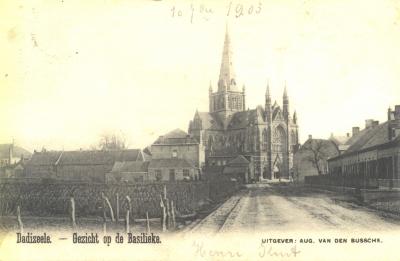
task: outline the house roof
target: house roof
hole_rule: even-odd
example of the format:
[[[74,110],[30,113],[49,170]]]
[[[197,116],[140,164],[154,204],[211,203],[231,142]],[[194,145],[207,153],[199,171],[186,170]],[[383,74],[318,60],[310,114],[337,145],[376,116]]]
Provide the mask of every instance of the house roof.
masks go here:
[[[186,160],[185,159],[171,158],[169,159],[152,159],[148,167],[151,168],[193,168],[194,166]]]
[[[168,133],[163,136],[161,136],[152,144],[155,145],[165,145],[184,144],[198,144],[198,141],[194,138],[189,135],[184,131],[180,129],[176,129]]]
[[[368,148],[388,142],[389,142],[388,135],[388,122],[384,122],[384,123],[371,127],[364,129],[350,139],[347,143],[350,147],[346,150],[344,154],[345,154]]]
[[[340,145],[345,145],[347,142],[351,137],[347,136],[343,136],[335,135],[332,134],[329,139],[335,143],[335,144],[339,146]]]
[[[247,166],[250,163],[244,156],[240,155],[238,156],[234,159],[228,162],[229,167],[230,166],[239,165],[243,165]]]
[[[57,151],[35,152],[32,156],[31,160],[27,162],[27,165],[94,165],[113,165],[115,161],[142,161],[143,157],[141,151],[138,149],[130,149],[126,150],[112,150],[78,151]]]
[[[148,171],[148,167],[150,162],[134,161],[126,161],[122,162],[119,161],[115,162],[111,171],[112,173],[123,172],[146,172]]]
[[[13,146],[12,153],[13,154],[12,156],[16,158],[19,157],[21,157],[22,154],[24,158],[29,158],[32,154],[32,153],[21,147],[10,144],[0,144],[0,159],[4,159],[9,157],[9,148]]]

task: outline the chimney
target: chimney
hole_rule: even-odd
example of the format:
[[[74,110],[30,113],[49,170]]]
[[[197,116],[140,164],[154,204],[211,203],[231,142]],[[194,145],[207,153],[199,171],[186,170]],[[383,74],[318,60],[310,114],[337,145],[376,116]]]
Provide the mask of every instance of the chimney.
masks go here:
[[[360,131],[360,127],[352,127],[352,136],[353,136],[357,135]]]
[[[367,129],[373,126],[373,119],[369,119],[365,120],[365,128]]]
[[[379,125],[379,121],[373,121],[372,124],[373,128],[374,127]]]
[[[310,139],[312,139],[312,135],[310,135],[312,134],[308,135],[308,139],[312,140]]]
[[[395,108],[393,113],[394,115],[394,119],[398,121],[400,120],[400,105],[395,105]]]
[[[350,133],[346,133],[346,136],[349,137],[350,137]]]

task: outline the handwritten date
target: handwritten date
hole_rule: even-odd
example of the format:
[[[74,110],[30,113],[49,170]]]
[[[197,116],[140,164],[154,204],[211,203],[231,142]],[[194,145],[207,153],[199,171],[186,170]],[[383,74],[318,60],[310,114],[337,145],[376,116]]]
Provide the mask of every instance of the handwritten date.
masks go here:
[[[201,19],[207,21],[211,18],[212,15],[217,12],[211,7],[204,4],[197,5],[191,4],[186,8],[174,6],[171,9],[171,18],[189,18],[191,23],[194,23],[196,19]],[[259,15],[262,11],[262,3],[260,2],[253,4],[249,4],[235,3],[234,1],[230,1],[225,11],[227,17],[231,17],[238,18],[246,16],[250,16]]]

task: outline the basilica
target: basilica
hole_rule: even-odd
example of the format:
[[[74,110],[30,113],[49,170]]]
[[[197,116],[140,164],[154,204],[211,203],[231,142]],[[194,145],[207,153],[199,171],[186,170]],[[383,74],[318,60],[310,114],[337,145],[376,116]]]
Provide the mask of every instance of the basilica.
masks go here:
[[[222,58],[217,88],[214,92],[212,85],[209,86],[209,112],[196,111],[194,117],[190,122],[188,131],[191,136],[197,139],[204,149],[205,157],[205,167],[220,166],[225,174],[236,174],[236,177],[247,183],[250,182],[283,178],[288,179],[292,176],[293,156],[299,146],[297,118],[295,111],[291,116],[289,108],[289,99],[285,85],[281,107],[276,101],[272,103],[269,84],[266,88],[264,107],[260,105],[253,109],[246,109],[246,93],[245,86],[239,89],[235,74],[231,41],[228,30],[226,30],[223,48]]]

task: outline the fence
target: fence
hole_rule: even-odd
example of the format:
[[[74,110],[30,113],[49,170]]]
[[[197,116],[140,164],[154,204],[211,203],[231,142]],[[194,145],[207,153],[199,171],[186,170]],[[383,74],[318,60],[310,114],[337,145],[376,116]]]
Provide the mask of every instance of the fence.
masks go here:
[[[108,198],[113,209],[116,209],[117,201],[117,194],[119,199],[118,205],[120,210],[128,208],[128,201],[125,196],[130,197],[130,202],[133,216],[139,218],[145,218],[147,212],[150,217],[159,217],[162,210],[160,203],[160,195],[164,193],[164,186],[167,192],[167,197],[174,202],[177,213],[184,215],[194,213],[199,206],[199,203],[208,199],[216,200],[231,194],[235,191],[237,187],[234,183],[226,181],[221,181],[217,184],[202,181],[190,182],[151,183],[135,184],[97,184],[62,182],[43,182],[39,183],[13,182],[6,182],[3,180],[0,184],[0,215],[8,215],[16,213],[17,206],[21,206],[21,210],[25,215],[40,216],[66,216],[70,211],[71,204],[70,200],[72,196],[75,202],[76,216],[80,217],[103,216],[104,201],[102,197],[102,192]]]

